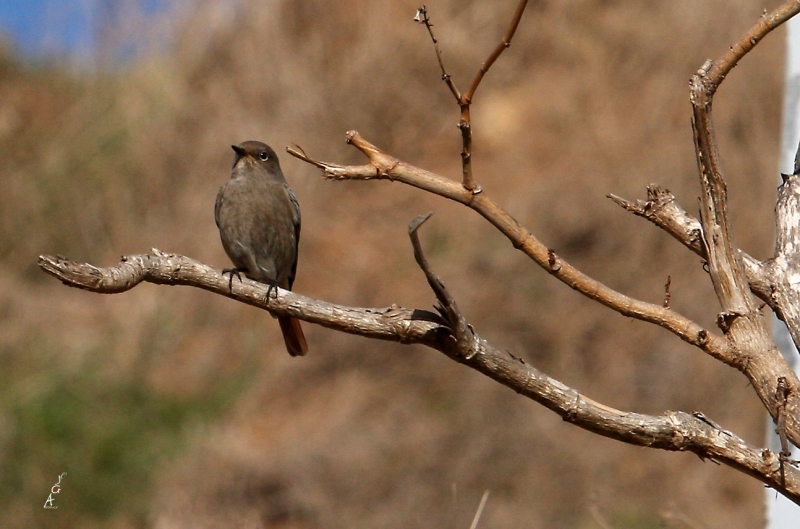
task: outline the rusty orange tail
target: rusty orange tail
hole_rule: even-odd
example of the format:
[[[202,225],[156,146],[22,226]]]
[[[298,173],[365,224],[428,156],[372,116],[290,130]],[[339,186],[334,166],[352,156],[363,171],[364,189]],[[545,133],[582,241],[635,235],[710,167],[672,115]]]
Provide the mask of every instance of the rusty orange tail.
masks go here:
[[[278,321],[283,334],[284,339],[287,350],[291,356],[304,356],[308,349],[307,343],[299,320],[292,317],[278,317]]]

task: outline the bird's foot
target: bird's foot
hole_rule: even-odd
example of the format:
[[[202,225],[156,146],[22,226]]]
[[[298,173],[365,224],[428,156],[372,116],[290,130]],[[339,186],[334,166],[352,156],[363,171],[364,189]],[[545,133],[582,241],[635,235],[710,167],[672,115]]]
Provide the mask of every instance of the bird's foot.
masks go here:
[[[278,285],[277,281],[272,281],[274,282],[269,283],[267,293],[264,299],[265,303],[269,303],[269,298],[274,292],[274,296],[277,300],[278,290]]]
[[[222,274],[223,276],[227,274],[229,275],[229,290],[232,294],[232,282],[234,275],[239,279],[240,283],[242,282],[240,272],[246,272],[246,268],[227,268],[222,270]]]

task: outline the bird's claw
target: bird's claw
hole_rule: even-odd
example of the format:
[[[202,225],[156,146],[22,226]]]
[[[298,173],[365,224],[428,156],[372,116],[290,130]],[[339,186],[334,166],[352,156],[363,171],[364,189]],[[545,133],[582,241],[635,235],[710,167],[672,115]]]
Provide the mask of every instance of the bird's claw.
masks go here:
[[[241,284],[242,281],[240,273],[245,269],[238,268],[227,268],[222,270],[222,274],[223,276],[227,274],[229,275],[229,290],[232,294],[232,281],[234,274],[239,280]]]
[[[278,286],[277,282],[273,282],[268,285],[267,295],[266,293],[265,299],[265,303],[268,303],[269,301],[270,296],[274,293],[275,300],[276,298],[277,300],[278,290]]]

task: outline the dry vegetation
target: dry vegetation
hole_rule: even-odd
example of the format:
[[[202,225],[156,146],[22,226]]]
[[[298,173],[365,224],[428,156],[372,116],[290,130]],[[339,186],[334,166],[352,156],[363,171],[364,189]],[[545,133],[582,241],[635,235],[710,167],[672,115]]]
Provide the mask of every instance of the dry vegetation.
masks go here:
[[[297,360],[286,356],[276,323],[263,312],[191,289],[141,287],[123,296],[100,297],[64,288],[35,270],[36,255],[47,251],[103,265],[155,247],[227,267],[213,219],[213,200],[229,169],[231,143],[259,138],[277,149],[296,142],[319,158],[355,162],[358,155],[342,143],[347,129],[357,129],[379,146],[410,163],[459,178],[457,109],[443,83],[426,32],[411,21],[418,4],[407,1],[280,1],[247,5],[234,12],[209,1],[181,20],[173,49],[125,68],[91,74],[21,65],[8,55],[0,62],[0,169],[6,190],[0,197],[0,371],[0,527],[50,526],[103,527],[467,527],[484,490],[492,490],[481,527],[598,527],[597,516],[615,528],[658,527],[685,519],[700,527],[755,527],[762,523],[763,488],[757,481],[689,455],[638,449],[581,431],[512,392],[430,351],[361,339],[306,325],[310,356]],[[666,184],[690,210],[698,187],[689,120],[688,78],[707,57],[716,56],[751,25],[764,6],[741,0],[650,2],[539,1],[528,7],[512,46],[483,81],[473,107],[475,178],[544,242],[579,267],[622,292],[657,303],[671,274],[673,308],[711,328],[717,303],[699,260],[655,228],[619,210],[604,195],[641,196],[649,182]],[[754,444],[763,444],[765,413],[743,377],[659,329],[609,313],[552,280],[471,212],[397,184],[324,182],[314,169],[284,154],[281,161],[304,211],[296,291],[355,306],[430,306],[434,300],[412,256],[405,229],[413,217],[432,208],[438,212],[421,233],[429,258],[479,333],[591,397],[622,409],[653,413],[673,409],[701,411]],[[716,97],[717,129],[728,179],[737,245],[761,259],[771,251],[782,87],[783,30],[778,30],[736,69]],[[464,84],[503,32],[515,3],[475,1],[428,1],[451,74]],[[59,511],[41,512],[47,489],[62,471],[67,471]]]

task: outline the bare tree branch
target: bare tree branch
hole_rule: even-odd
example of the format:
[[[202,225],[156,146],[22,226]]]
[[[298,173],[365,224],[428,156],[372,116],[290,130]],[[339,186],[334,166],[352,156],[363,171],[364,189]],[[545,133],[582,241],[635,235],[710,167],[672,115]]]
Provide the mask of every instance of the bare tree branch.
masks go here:
[[[397,306],[379,309],[347,307],[316,300],[282,289],[277,290],[277,296],[266,301],[267,286],[245,278],[229,292],[227,278],[218,270],[186,257],[153,250],[151,254],[126,256],[117,267],[101,268],[52,256],[39,256],[39,267],[68,285],[98,293],[117,293],[129,290],[142,282],[169,285],[193,286],[267,310],[275,314],[288,315],[346,333],[409,344],[421,344],[432,348],[556,412],[566,421],[598,434],[634,445],[673,451],[689,451],[702,458],[720,462],[756,478],[800,505],[800,470],[782,463],[780,456],[770,450],[753,447],[730,432],[689,413],[669,411],[656,416],[621,411],[596,402],[540,371],[509,352],[495,348],[476,334],[470,344],[457,341],[438,316],[427,311],[405,309]]]
[[[745,54],[749,52],[761,38],[800,10],[800,3],[793,1],[785,4],[770,15],[764,15],[754,27],[717,62],[708,59],[692,78],[690,96],[693,111],[692,126],[701,185],[701,218],[703,241],[706,251],[709,273],[722,310],[718,319],[719,326],[745,361],[743,369],[773,419],[777,420],[781,404],[776,400],[776,390],[779,380],[784,379],[788,389],[786,408],[791,410],[786,423],[787,436],[794,444],[800,446],[800,382],[772,340],[765,319],[752,298],[740,255],[733,242],[727,207],[727,190],[714,129],[712,115],[713,96],[727,74]]]
[[[436,38],[433,33],[432,27],[433,25],[428,16],[427,9],[424,4],[418,11],[414,19],[417,22],[424,24],[429,33],[429,34],[434,45],[437,58],[442,74],[442,79],[446,84],[455,98],[457,102],[461,102],[461,95],[454,83],[451,76],[447,71],[443,61],[442,52],[437,39]]]
[[[118,266],[105,268],[99,268],[87,263],[74,262],[62,257],[39,256],[38,264],[43,270],[59,279],[66,285],[102,294],[124,293],[144,281],[156,284],[194,286],[269,311],[276,315],[288,315],[337,330],[370,338],[407,343],[436,343],[429,335],[442,328],[443,321],[438,315],[429,311],[413,311],[395,306],[378,309],[359,309],[318,301],[278,288],[272,290],[273,295],[267,301],[266,296],[269,286],[243,277],[241,282],[235,281],[229,290],[229,279],[219,271],[187,257],[152,249],[150,254],[124,256]]]
[[[440,304],[437,308],[448,323],[457,343],[457,348],[462,351],[466,359],[470,359],[476,353],[478,346],[475,334],[460,311],[455,300],[438,277],[431,269],[424,255],[417,232],[420,226],[429,219],[433,211],[415,218],[409,225],[409,232],[416,261],[425,274],[429,284]]]
[[[289,153],[322,169],[325,177],[338,180],[357,180],[386,179],[402,182],[464,204],[475,210],[490,222],[510,240],[515,247],[521,250],[543,268],[572,288],[592,299],[624,315],[659,325],[719,360],[744,372],[757,388],[757,393],[774,418],[775,406],[774,391],[778,376],[797,379],[764,330],[762,334],[772,346],[768,355],[755,358],[757,352],[741,346],[707,330],[672,310],[659,305],[634,299],[616,291],[576,269],[545,246],[488,196],[484,193],[477,195],[471,193],[456,182],[431,172],[409,165],[384,152],[364,139],[354,130],[347,133],[347,142],[355,146],[369,158],[369,163],[362,166],[342,166],[313,159],[295,148],[287,148]],[[799,422],[794,418],[787,427],[789,437],[796,445],[800,440]],[[730,330],[731,316],[738,313],[723,310],[721,322],[726,333]],[[790,406],[794,415],[796,401],[794,396]],[[767,379],[774,376],[773,384],[767,384]],[[760,317],[756,310],[751,318]]]
[[[648,220],[665,231],[678,241],[703,259],[707,259],[705,247],[702,243],[702,231],[700,221],[687,213],[677,202],[672,193],[656,184],[649,184],[647,188],[647,201],[639,200],[634,203],[613,194],[607,195],[611,200],[633,214]],[[767,277],[767,272],[763,263],[738,249],[751,291],[770,306],[774,310],[779,309],[772,297],[772,289]]]
[[[786,323],[795,345],[800,344],[800,293],[797,289],[797,279],[800,275],[800,201],[800,175],[783,175],[783,181],[779,188],[775,211],[776,237],[774,256],[764,264],[765,274],[770,290],[772,303],[778,316]]]
[[[775,400],[777,381],[782,378],[791,389],[788,394],[793,396],[786,405],[792,409],[793,424],[788,428],[797,432],[800,407],[797,376],[788,366],[770,337],[765,320],[748,293],[748,289],[769,305],[788,326],[796,344],[800,343],[800,297],[794,291],[791,279],[800,272],[800,263],[795,263],[800,237],[800,212],[798,208],[796,183],[787,175],[780,190],[776,210],[776,249],[774,258],[762,263],[736,248],[731,238],[727,210],[727,192],[714,133],[711,111],[713,95],[729,71],[770,31],[800,11],[798,2],[788,2],[770,14],[762,16],[752,29],[717,62],[707,61],[692,79],[693,128],[699,169],[703,188],[701,216],[702,225],[677,205],[671,193],[654,185],[648,186],[648,201],[634,204],[613,195],[608,196],[622,207],[653,222],[708,261],[708,269],[722,306],[719,321],[727,336],[746,360],[743,369],[775,421],[781,404]],[[792,434],[792,443],[798,444],[798,435]]]
[[[369,158],[369,163],[362,166],[343,166],[314,160],[295,148],[287,148],[289,153],[322,169],[325,177],[338,180],[356,180],[387,179],[401,182],[464,204],[482,215],[509,239],[514,247],[521,250],[549,273],[580,293],[626,316],[656,324],[672,332],[686,342],[698,347],[715,358],[737,368],[741,368],[741,360],[723,337],[705,329],[690,320],[663,306],[634,299],[620,293],[579,271],[538,240],[486,194],[474,195],[457,182],[431,172],[407,164],[382,151],[364,139],[356,131],[349,131],[346,140],[355,146]]]
[[[723,80],[745,55],[750,51],[770,32],[800,12],[800,3],[795,0],[789,0],[770,13],[764,13],[753,27],[719,59],[711,64],[703,76],[709,98],[711,98]]]
[[[707,261],[709,274],[722,309],[717,320],[724,335],[710,332],[671,309],[668,279],[662,305],[630,298],[579,271],[546,246],[482,191],[472,176],[470,106],[476,90],[486,73],[512,40],[528,1],[521,0],[503,39],[480,68],[466,93],[461,94],[448,74],[425,5],[418,11],[416,20],[424,24],[434,44],[442,75],[461,108],[462,178],[461,183],[404,163],[365,140],[356,131],[347,132],[347,141],[367,156],[369,163],[350,167],[314,160],[297,147],[287,149],[293,156],[321,168],[325,177],[340,180],[394,179],[463,204],[480,214],[543,269],[573,289],[623,315],[661,326],[717,359],[744,372],[775,421],[781,441],[781,454],[752,446],[699,413],[667,412],[656,416],[621,411],[596,402],[542,372],[507,351],[499,350],[480,337],[459,310],[456,301],[426,260],[416,232],[432,213],[417,217],[408,228],[415,257],[438,301],[437,313],[394,306],[383,309],[357,308],[331,304],[279,289],[275,298],[266,297],[268,286],[247,279],[234,283],[217,270],[183,256],[153,250],[150,254],[124,257],[118,267],[100,268],[58,257],[40,256],[39,266],[68,285],[100,293],[122,293],[142,282],[194,286],[267,310],[274,314],[291,316],[336,330],[366,337],[428,346],[539,403],[583,429],[630,444],[673,451],[690,451],[702,458],[723,463],[756,478],[800,505],[800,472],[788,458],[788,442],[800,446],[800,382],[771,340],[764,317],[751,294],[751,289],[786,321],[796,343],[800,342],[800,292],[794,293],[800,268],[800,176],[785,176],[776,207],[777,242],[774,257],[762,264],[735,247],[728,211],[727,190],[713,127],[711,100],[726,75],[765,35],[800,10],[800,1],[791,1],[763,17],[719,61],[707,61],[691,80],[692,125],[702,190],[700,221],[686,214],[669,192],[650,185],[647,202],[632,203],[611,195],[614,202],[655,223]]]
[[[483,510],[488,499],[490,492],[488,488],[484,493],[481,500],[478,508],[474,516],[470,529],[477,529],[478,524],[482,515]]]
[[[527,0],[520,0],[514,15],[508,28],[502,40],[483,64],[480,69],[476,74],[469,88],[463,97],[463,102],[469,105],[472,101],[473,96],[484,76],[504,50],[509,48],[514,35],[527,5]]]
[[[462,184],[464,188],[475,194],[480,193],[482,189],[475,183],[472,170],[472,127],[470,113],[470,108],[474,94],[485,75],[504,50],[508,48],[515,33],[527,4],[527,0],[520,0],[510,24],[502,40],[480,67],[466,93],[460,94],[445,67],[438,41],[433,34],[432,25],[425,5],[418,9],[414,20],[425,25],[433,42],[443,79],[454,96],[461,110],[460,120],[458,126],[462,136]]]

